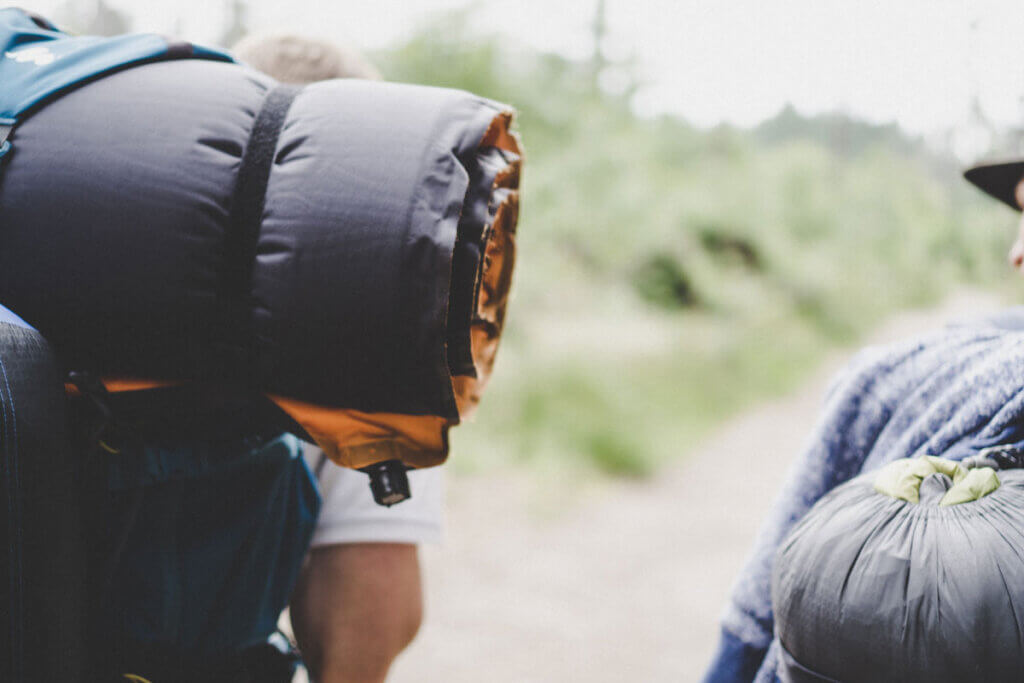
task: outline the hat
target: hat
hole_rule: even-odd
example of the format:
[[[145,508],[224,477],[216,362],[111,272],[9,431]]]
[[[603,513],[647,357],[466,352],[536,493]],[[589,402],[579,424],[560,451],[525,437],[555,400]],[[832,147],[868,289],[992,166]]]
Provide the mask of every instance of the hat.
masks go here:
[[[1001,201],[1017,211],[1021,211],[1021,207],[1016,200],[1016,187],[1020,181],[1024,179],[1024,158],[1010,161],[994,162],[977,165],[965,171],[964,176],[967,180],[989,195]]]

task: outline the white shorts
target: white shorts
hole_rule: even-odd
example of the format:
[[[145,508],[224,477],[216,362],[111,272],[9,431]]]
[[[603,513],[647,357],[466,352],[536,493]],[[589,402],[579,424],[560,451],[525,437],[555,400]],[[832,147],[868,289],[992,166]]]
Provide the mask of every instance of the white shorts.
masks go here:
[[[312,542],[313,547],[347,543],[375,542],[419,544],[440,542],[442,536],[443,518],[442,503],[444,482],[441,466],[408,472],[412,498],[390,507],[381,506],[374,502],[369,485],[369,477],[364,473],[335,465],[315,446],[303,443],[303,451],[307,464],[317,478],[322,499],[322,506]]]

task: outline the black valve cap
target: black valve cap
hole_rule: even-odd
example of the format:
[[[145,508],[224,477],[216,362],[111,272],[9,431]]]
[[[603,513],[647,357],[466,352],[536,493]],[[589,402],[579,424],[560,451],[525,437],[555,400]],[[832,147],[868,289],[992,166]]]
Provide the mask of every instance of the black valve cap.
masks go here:
[[[370,487],[376,504],[388,507],[403,502],[411,497],[410,486],[406,472],[407,468],[400,460],[394,459],[376,463],[359,469],[370,477]]]

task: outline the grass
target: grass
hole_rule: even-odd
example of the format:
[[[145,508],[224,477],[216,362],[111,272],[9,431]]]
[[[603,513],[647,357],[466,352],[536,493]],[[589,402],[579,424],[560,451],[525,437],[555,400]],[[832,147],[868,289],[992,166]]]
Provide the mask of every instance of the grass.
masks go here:
[[[888,125],[878,126],[838,114],[805,118],[789,108],[756,129],[699,129],[676,117],[640,119],[630,107],[632,88],[614,96],[597,88],[592,64],[526,51],[466,31],[465,12],[445,16],[385,56],[385,73],[397,80],[464,88],[517,106],[526,151],[518,266],[507,335],[477,420],[452,431],[453,463],[462,470],[502,464],[641,477],[690,451],[711,429],[755,402],[793,389],[831,348],[851,345],[896,310],[932,303],[962,283],[989,285],[1010,280],[1003,259],[1013,215],[970,188],[958,177],[955,161]]]

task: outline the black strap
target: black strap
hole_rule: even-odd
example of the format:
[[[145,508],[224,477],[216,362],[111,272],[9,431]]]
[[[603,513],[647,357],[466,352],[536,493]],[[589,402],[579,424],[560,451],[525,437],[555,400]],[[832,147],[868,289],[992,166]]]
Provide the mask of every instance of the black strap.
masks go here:
[[[194,54],[194,48],[193,44],[189,42],[171,38],[165,38],[167,45],[167,51],[165,55],[167,59],[183,59],[192,57]]]
[[[44,17],[34,12],[16,6],[16,9],[21,12],[37,26],[45,30],[60,32],[57,27]]]
[[[278,84],[268,92],[257,115],[242,157],[232,199],[230,220],[224,247],[224,261],[220,288],[222,321],[224,334],[221,340],[229,373],[233,375],[240,371],[247,377],[252,368],[252,336],[251,305],[252,276],[270,172],[274,162],[278,139],[288,111],[301,86]]]

